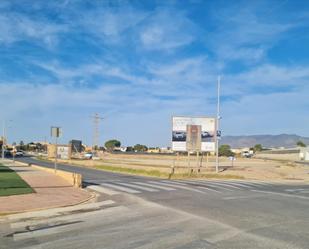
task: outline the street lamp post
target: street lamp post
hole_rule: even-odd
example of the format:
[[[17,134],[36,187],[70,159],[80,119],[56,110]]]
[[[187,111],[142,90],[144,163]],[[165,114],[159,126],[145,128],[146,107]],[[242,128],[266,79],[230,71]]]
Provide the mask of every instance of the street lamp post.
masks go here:
[[[2,131],[2,153],[1,158],[2,156],[2,161],[4,161],[5,156],[5,152],[4,150],[6,146],[7,133],[6,124],[5,120],[3,120],[2,126],[3,124]],[[9,120],[10,123],[13,120]]]
[[[216,173],[220,172],[219,171],[219,143],[218,134],[220,126],[219,127],[220,113],[220,96],[221,78],[222,77],[218,76],[217,87],[217,108],[216,125]]]
[[[5,122],[3,119],[3,127],[2,142],[2,163],[4,160],[4,154],[5,140]]]

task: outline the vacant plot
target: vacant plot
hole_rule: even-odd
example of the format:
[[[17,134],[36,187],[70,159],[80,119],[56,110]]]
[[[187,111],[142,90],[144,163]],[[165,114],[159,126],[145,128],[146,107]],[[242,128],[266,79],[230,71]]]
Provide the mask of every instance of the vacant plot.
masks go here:
[[[309,170],[308,166],[297,164],[292,161],[282,160],[277,160],[253,158],[236,158],[236,161],[231,161],[225,157],[220,157],[220,174],[215,173],[215,156],[206,157],[186,156],[147,154],[118,154],[103,153],[100,160],[80,160],[76,159],[68,160],[59,160],[59,162],[77,165],[87,167],[117,172],[158,177],[163,178],[207,178],[230,179],[276,180],[287,180],[304,181],[309,182]]]
[[[4,196],[15,195],[32,193],[34,192],[32,188],[13,170],[8,167],[4,166],[0,164],[0,196]]]

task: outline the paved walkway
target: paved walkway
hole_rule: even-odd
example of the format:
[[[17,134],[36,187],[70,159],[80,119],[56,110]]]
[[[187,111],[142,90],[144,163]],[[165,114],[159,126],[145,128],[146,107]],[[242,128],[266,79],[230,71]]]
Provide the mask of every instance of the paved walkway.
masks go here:
[[[91,197],[91,194],[85,190],[70,186],[70,184],[62,178],[53,174],[27,166],[23,166],[17,163],[13,164],[12,160],[6,160],[4,164],[14,170],[34,189],[36,193],[10,196],[0,197],[0,213],[10,213],[19,212],[65,206],[74,205],[87,200]]]

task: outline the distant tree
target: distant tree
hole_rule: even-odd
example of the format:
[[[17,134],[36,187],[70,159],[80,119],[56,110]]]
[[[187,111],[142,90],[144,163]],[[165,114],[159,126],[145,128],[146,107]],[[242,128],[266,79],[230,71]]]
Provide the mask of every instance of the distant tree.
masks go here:
[[[256,152],[264,150],[263,149],[262,145],[260,144],[256,144],[253,148],[253,150]]]
[[[302,147],[306,147],[306,144],[301,141],[298,141],[297,144],[297,146]]]
[[[148,147],[147,149],[147,146],[139,144],[137,144],[133,147],[134,151],[142,152],[147,151]]]
[[[219,156],[224,156],[228,157],[230,156],[234,156],[234,154],[231,150],[231,149],[230,145],[228,145],[224,144],[226,145],[221,145],[219,148]]]
[[[119,147],[121,146],[121,142],[115,139],[111,139],[113,140],[109,140],[105,142],[105,148],[109,151],[113,151],[115,147]]]

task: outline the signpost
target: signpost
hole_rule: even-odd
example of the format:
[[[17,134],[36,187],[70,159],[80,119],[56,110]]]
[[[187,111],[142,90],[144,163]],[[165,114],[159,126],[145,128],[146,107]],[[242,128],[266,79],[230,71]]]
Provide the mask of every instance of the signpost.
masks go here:
[[[51,127],[51,137],[54,137],[55,139],[55,155],[54,168],[56,174],[57,171],[57,161],[58,153],[57,149],[58,139],[62,134],[62,132],[61,127]]]

